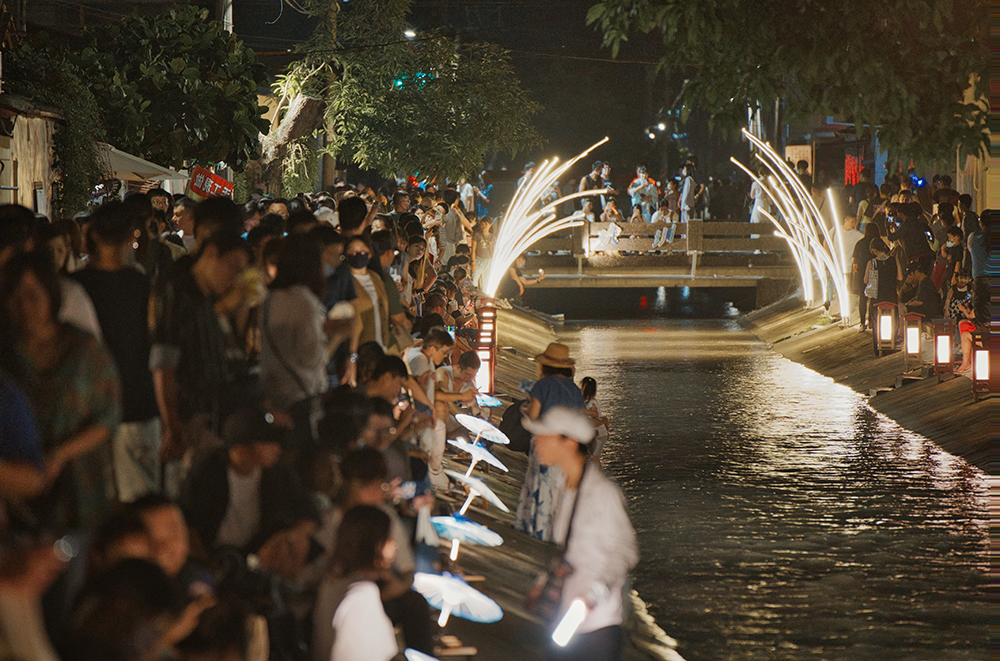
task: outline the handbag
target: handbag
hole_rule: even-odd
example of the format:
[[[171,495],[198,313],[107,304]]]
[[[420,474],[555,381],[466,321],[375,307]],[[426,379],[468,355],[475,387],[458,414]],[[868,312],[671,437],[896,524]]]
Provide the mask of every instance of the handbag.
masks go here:
[[[864,292],[865,296],[872,299],[877,298],[879,289],[878,286],[878,269],[874,259],[869,264],[870,270],[868,276],[868,282],[865,287]]]
[[[548,562],[544,571],[540,573],[525,600],[525,606],[529,612],[539,617],[547,623],[554,624],[559,612],[562,601],[562,596],[566,580],[574,571],[572,565],[566,561],[566,554],[571,534],[579,497],[579,490],[587,469],[588,461],[584,468],[574,501],[566,536],[566,541],[562,548],[562,552]]]

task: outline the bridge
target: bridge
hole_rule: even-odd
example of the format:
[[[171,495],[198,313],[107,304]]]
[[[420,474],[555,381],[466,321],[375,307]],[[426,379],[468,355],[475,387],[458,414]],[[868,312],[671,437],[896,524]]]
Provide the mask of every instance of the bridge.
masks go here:
[[[774,235],[774,226],[770,223],[691,221],[675,223],[673,241],[654,244],[655,240],[670,229],[671,223],[612,223],[590,222],[566,234],[541,239],[529,248],[527,270],[545,269],[546,278],[534,287],[556,288],[744,287],[757,289],[757,306],[767,305],[786,293],[791,282],[799,279],[799,271],[784,239]]]

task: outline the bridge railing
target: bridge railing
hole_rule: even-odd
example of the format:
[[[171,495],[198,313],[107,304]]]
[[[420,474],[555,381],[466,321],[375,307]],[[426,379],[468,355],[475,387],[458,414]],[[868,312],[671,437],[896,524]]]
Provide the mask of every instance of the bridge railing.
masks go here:
[[[535,243],[530,250],[545,253],[567,252],[577,257],[588,257],[596,253],[629,252],[652,253],[675,253],[694,254],[740,252],[770,253],[788,250],[785,240],[774,235],[774,227],[770,223],[722,222],[692,220],[687,222],[667,223],[622,222],[617,223],[589,222],[574,229],[572,234],[545,238]],[[673,225],[674,229],[672,242],[656,242],[658,232],[661,238]],[[611,237],[617,234],[616,243]]]

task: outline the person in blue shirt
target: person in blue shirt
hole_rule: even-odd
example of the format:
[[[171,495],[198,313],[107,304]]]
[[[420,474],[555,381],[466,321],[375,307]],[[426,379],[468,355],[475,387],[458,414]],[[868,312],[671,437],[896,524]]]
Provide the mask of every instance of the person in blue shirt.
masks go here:
[[[15,383],[5,375],[0,374],[0,498],[24,498],[36,495],[41,492],[45,482],[44,463],[39,435],[30,405],[25,395]]]

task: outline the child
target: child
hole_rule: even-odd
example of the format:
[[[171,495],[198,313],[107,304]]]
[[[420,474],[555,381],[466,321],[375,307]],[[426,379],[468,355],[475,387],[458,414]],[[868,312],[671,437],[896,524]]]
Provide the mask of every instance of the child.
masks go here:
[[[595,379],[591,377],[586,377],[581,380],[580,387],[584,398],[585,404],[584,412],[593,419],[596,429],[596,435],[593,448],[593,456],[598,460],[609,437],[609,422],[607,417],[602,415],[596,400],[597,384]]]

